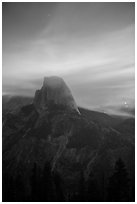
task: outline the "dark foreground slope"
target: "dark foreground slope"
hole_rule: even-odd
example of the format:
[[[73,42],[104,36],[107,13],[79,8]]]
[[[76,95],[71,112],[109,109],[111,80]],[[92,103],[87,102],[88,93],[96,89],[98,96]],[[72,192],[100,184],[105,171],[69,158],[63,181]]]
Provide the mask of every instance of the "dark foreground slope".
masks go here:
[[[3,201],[91,201],[134,201],[134,140],[129,138],[134,138],[134,123],[132,122],[131,130],[129,125],[126,136],[123,130],[125,122],[131,123],[128,121],[121,121],[123,126],[115,121],[109,116],[105,114],[101,115],[97,112],[85,114],[82,109],[78,109],[69,91],[67,91],[69,100],[64,100],[65,95],[59,92],[60,87],[56,92],[61,94],[59,99],[57,95],[55,101],[51,90],[48,82],[43,91],[43,87],[39,92],[39,96],[35,96],[34,102],[22,107],[17,111],[13,113],[7,113],[3,122]],[[50,96],[52,96],[52,102],[47,96],[49,92],[50,89]],[[64,83],[61,82],[62,89],[65,90]],[[120,191],[116,191],[120,185]],[[120,177],[122,179],[116,184]],[[114,123],[110,122],[111,118]],[[36,101],[40,102],[36,105]]]

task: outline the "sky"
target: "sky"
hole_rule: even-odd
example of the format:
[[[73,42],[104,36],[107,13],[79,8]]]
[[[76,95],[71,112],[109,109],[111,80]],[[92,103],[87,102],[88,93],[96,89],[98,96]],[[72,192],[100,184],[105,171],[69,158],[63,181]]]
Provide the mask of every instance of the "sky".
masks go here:
[[[74,97],[78,105],[90,109],[97,109],[106,112],[120,110],[121,107],[129,108],[134,107],[135,77],[135,10],[135,4],[131,2],[123,2],[97,3],[92,2],[84,3],[65,2],[65,3],[48,2],[38,3],[10,3],[6,2],[2,4],[2,87],[3,94],[31,96],[34,96],[35,90],[41,88],[44,76],[50,76],[55,75],[63,77],[71,90]]]

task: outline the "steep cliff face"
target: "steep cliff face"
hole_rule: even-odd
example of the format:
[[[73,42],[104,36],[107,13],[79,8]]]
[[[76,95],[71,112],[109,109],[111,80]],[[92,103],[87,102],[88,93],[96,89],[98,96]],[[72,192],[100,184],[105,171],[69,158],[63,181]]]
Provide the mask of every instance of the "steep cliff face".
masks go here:
[[[78,109],[74,99],[72,95],[70,90],[62,78],[58,77],[54,76],[56,77],[45,77],[43,83],[41,90],[37,90],[35,96],[34,100],[34,104],[36,108],[38,111],[39,112],[45,111],[49,109],[53,109],[57,106],[67,111],[70,111],[80,113]]]
[[[63,181],[63,190],[66,197],[67,197],[67,192],[74,193],[78,191],[79,185],[79,177],[81,170],[84,172],[84,176],[87,180],[92,169],[100,185],[105,171],[105,180],[112,172],[114,163],[120,156],[125,162],[131,173],[135,169],[130,167],[134,165],[134,145],[126,138],[124,136],[120,130],[116,130],[111,127],[111,123],[107,123],[112,118],[107,115],[88,111],[84,114],[81,108],[81,114],[80,114],[71,92],[63,80],[58,77],[51,77],[49,78],[45,77],[42,88],[36,92],[33,103],[22,107],[19,111],[13,114],[11,113],[7,114],[3,122],[3,167],[4,179],[8,176],[15,178],[20,174],[22,178],[27,192],[29,192],[30,186],[31,185],[30,180],[33,170],[34,164],[39,168],[38,173],[44,168],[45,163],[49,162],[51,167],[51,172],[59,172]]]

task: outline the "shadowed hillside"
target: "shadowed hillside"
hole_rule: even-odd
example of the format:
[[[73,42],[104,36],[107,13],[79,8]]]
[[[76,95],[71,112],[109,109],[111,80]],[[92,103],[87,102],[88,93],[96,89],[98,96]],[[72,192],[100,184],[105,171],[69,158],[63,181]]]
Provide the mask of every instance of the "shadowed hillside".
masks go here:
[[[46,202],[51,201],[87,201],[91,202],[95,201],[134,201],[134,172],[135,168],[134,153],[134,118],[125,119],[120,117],[115,117],[102,113],[87,110],[83,108],[78,108],[70,91],[64,81],[59,79],[59,86],[55,86],[55,82],[56,78],[54,78],[54,87],[51,79],[47,82],[45,77],[41,90],[37,91],[33,100],[23,98],[17,99],[12,107],[12,103],[3,101],[4,114],[3,121],[3,159],[2,163],[3,173],[3,201],[10,201],[21,202],[29,201],[33,202],[40,201]],[[116,192],[119,187],[120,191]]]

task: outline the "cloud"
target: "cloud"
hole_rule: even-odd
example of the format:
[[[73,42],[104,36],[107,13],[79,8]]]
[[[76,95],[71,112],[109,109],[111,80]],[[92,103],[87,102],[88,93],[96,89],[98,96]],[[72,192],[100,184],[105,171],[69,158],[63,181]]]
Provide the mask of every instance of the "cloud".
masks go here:
[[[135,40],[134,31],[134,23],[131,19],[129,14],[132,13],[125,6],[125,11],[121,4],[119,5],[124,12],[121,14],[119,7],[115,6],[107,9],[100,4],[97,4],[92,7],[88,5],[76,4],[58,4],[54,10],[54,15],[52,14],[51,19],[42,26],[38,27],[37,32],[29,39],[21,37],[11,41],[8,50],[6,46],[3,52],[3,92],[11,93],[15,94],[32,95],[34,94],[34,90],[40,88],[44,76],[54,75],[58,75],[64,78],[73,92],[78,104],[90,108],[102,107],[110,104],[117,106],[121,104],[123,98],[129,98],[134,99],[134,74],[135,70],[134,65],[135,58],[134,57],[135,52],[134,47]]]

